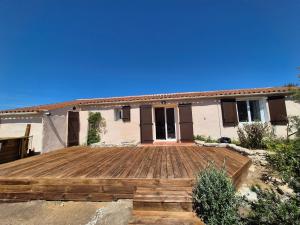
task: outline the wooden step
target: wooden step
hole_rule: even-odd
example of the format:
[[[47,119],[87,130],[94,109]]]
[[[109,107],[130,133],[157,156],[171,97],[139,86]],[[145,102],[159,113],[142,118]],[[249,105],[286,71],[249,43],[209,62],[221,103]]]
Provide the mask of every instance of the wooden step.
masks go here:
[[[155,224],[164,225],[204,225],[204,224],[200,219],[196,217],[194,213],[190,212],[177,212],[155,211],[145,211],[135,210],[134,209],[132,218],[129,224],[133,225],[151,225]]]
[[[192,212],[192,201],[191,192],[192,194],[191,188],[185,188],[138,188],[135,193],[133,199],[133,206],[134,210],[140,210],[171,211],[188,212]]]

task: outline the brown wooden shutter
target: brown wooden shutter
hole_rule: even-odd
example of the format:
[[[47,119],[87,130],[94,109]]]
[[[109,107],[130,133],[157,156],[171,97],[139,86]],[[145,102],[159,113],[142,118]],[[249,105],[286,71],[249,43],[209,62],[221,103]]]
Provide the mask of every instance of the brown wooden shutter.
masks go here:
[[[130,114],[131,116],[130,111],[131,107],[129,106],[123,106],[122,109],[122,116],[123,122],[130,122]]]
[[[68,147],[72,146],[79,145],[79,112],[68,111]]]
[[[180,127],[181,141],[184,142],[193,142],[194,137],[193,132],[193,126],[192,111],[191,104],[179,104],[179,113],[180,123],[179,121]]]
[[[150,105],[141,105],[140,108],[140,121],[141,139],[141,143],[153,143],[153,138],[152,125],[153,127],[152,118],[152,106]]]
[[[273,96],[268,98],[268,102],[270,115],[270,121],[272,125],[286,125],[287,123],[287,114],[285,102],[285,97],[283,96]]]
[[[236,126],[238,123],[237,113],[236,104],[236,100],[234,99],[222,99],[221,102],[222,118],[223,122],[223,126]]]

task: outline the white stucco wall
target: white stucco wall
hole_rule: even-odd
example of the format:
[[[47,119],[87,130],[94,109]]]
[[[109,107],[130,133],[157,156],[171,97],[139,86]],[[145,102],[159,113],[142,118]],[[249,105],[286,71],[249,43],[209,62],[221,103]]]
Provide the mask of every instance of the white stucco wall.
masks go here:
[[[100,112],[102,116],[105,120],[106,124],[105,132],[101,134],[101,142],[105,142],[107,144],[119,144],[123,142],[140,142],[140,111],[138,106],[131,106],[131,118],[130,122],[123,122],[123,120],[115,121],[115,116],[114,109],[117,107],[108,107],[104,108],[91,106],[89,107],[85,107],[81,109],[80,116],[80,144],[86,144],[87,139],[88,125],[88,120],[87,122],[89,112]]]
[[[64,109],[59,109],[50,111],[51,115],[43,115],[43,153],[55,150],[66,147],[67,145],[67,137],[68,121],[67,123],[68,115],[68,108],[62,108]]]
[[[11,137],[17,137],[24,136],[27,124],[31,124],[30,135],[32,139],[31,143],[29,143],[29,147],[33,149],[37,152],[41,152],[42,150],[42,142],[43,132],[42,119],[41,115],[27,115],[23,114],[25,115],[13,115],[1,116],[0,119],[0,138]]]

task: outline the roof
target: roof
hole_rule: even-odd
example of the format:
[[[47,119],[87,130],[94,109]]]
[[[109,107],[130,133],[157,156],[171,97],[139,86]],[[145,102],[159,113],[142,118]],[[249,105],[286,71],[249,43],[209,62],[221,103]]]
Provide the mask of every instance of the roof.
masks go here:
[[[70,106],[86,105],[101,104],[110,104],[125,103],[144,102],[161,100],[173,100],[188,99],[207,98],[218,97],[247,96],[255,94],[265,95],[282,94],[287,94],[291,93],[291,87],[271,87],[267,88],[261,88],[243,89],[227,90],[215,91],[195,92],[173,93],[164,94],[146,95],[133,96],[117,97],[103,98],[85,99],[81,99],[70,101],[52,104],[43,105],[28,107],[5,110],[0,111],[0,114],[11,113],[22,113],[41,112],[51,110],[58,109]]]

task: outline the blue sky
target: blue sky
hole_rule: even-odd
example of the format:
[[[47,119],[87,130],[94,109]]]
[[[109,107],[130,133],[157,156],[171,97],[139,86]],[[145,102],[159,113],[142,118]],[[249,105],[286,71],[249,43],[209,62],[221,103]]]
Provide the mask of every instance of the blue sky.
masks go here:
[[[277,86],[292,82],[298,83],[296,67],[300,66],[300,1],[260,0],[230,0],[226,1],[200,0],[195,1],[141,0],[72,1],[56,0],[30,0],[24,1],[0,0],[0,76],[1,80],[0,97],[0,109],[63,101],[81,98],[116,96],[174,92],[215,90],[222,89]]]

